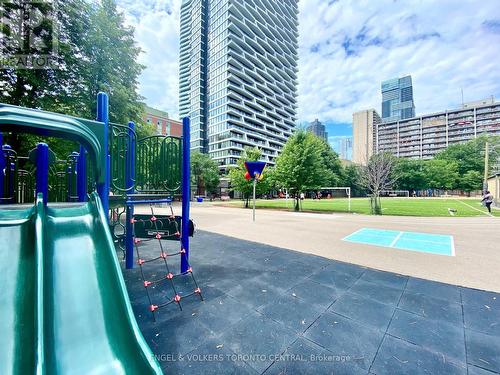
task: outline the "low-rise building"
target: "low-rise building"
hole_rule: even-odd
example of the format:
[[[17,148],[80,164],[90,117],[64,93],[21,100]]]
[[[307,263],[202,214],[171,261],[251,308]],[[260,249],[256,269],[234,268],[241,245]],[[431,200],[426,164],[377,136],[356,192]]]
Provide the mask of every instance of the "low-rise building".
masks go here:
[[[487,183],[487,187],[490,192],[493,195],[497,208],[500,203],[500,172],[498,172],[488,178]]]
[[[153,124],[157,130],[157,134],[168,135],[176,137],[182,137],[182,122],[169,118],[168,113],[148,106],[146,106],[145,109],[144,121],[149,124]]]

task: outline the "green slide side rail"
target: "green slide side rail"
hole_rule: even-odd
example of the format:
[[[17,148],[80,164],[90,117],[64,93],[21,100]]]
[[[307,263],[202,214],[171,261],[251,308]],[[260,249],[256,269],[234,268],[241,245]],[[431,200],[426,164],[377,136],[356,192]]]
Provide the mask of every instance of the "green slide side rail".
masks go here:
[[[20,131],[45,136],[56,137],[68,139],[81,143],[88,151],[92,160],[97,167],[96,174],[96,183],[105,183],[106,158],[107,150],[103,150],[105,132],[104,123],[54,113],[8,105],[4,104],[0,104],[0,132],[7,132],[9,131],[16,132]]]
[[[36,274],[35,237],[35,207],[29,209],[7,210],[0,211],[0,283],[1,287],[0,302],[0,374],[33,374],[36,362],[36,289]]]
[[[103,209],[97,194],[93,193],[89,202],[80,206],[61,208],[45,207],[39,198],[36,207],[28,210],[0,210],[0,236],[10,239],[0,246],[0,281],[5,288],[0,297],[0,330],[0,374],[36,373],[41,374],[82,374],[95,373],[118,374],[162,374],[160,367],[138,328],[128,297],[125,285]]]

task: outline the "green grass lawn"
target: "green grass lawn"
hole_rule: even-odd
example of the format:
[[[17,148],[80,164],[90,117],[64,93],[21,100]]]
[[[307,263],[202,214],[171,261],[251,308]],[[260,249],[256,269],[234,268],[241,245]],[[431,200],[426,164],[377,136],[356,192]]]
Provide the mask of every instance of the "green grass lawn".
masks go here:
[[[382,209],[384,215],[409,216],[442,217],[450,217],[448,208],[456,210],[455,216],[462,217],[487,216],[487,209],[481,205],[478,199],[438,198],[382,198]],[[307,211],[330,212],[349,212],[348,205],[348,199],[344,198],[315,200],[309,199],[302,201],[302,210]],[[293,209],[293,201],[289,199],[287,203],[284,199],[276,199],[274,200],[257,200],[256,205],[259,208]],[[369,198],[353,198],[351,201],[351,212],[361,214],[370,214],[370,205]],[[492,215],[500,217],[500,210],[493,209]],[[233,201],[228,204],[242,206],[242,201]]]

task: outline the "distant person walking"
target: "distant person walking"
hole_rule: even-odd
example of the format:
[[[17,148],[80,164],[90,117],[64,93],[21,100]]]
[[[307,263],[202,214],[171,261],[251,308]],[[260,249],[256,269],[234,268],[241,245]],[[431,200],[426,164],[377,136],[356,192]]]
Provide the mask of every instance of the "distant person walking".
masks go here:
[[[493,195],[489,192],[491,191],[486,191],[481,202],[487,207],[489,213],[491,213],[491,206],[493,202]]]

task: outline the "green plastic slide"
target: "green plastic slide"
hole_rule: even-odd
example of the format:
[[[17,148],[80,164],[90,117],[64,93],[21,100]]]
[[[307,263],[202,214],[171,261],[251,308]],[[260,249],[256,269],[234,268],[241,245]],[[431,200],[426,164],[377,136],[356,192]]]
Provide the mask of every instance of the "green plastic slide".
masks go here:
[[[108,226],[98,195],[93,194],[89,203],[78,206],[62,208],[44,207],[40,199],[34,209],[0,210],[0,306],[0,374],[161,374],[161,369],[141,334],[132,311]]]

